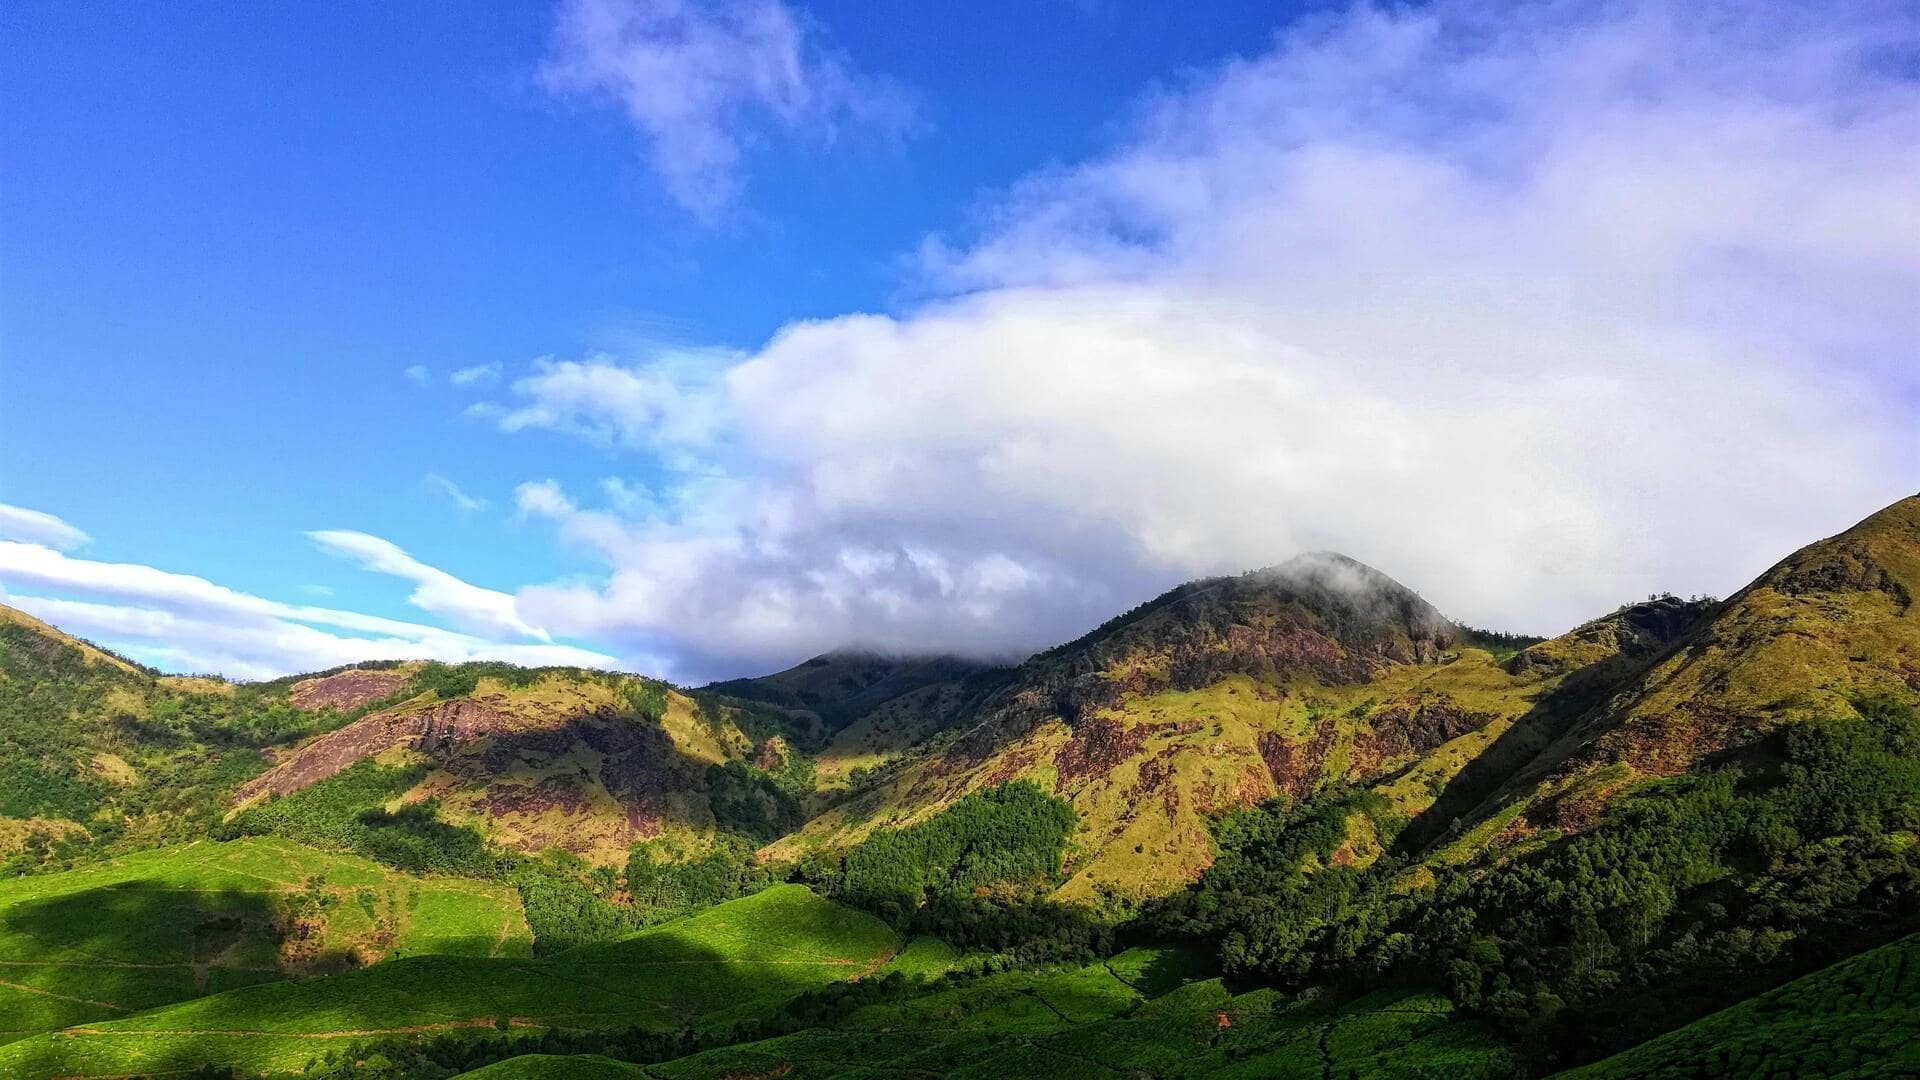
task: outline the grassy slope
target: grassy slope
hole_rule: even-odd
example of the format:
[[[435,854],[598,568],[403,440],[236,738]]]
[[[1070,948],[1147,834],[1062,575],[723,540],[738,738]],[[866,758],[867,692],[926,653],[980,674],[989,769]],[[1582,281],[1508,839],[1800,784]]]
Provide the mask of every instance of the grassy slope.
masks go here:
[[[386,1034],[488,1027],[502,1021],[520,1027],[676,1030],[689,1024],[712,1030],[764,1015],[808,988],[875,970],[893,954],[899,942],[877,919],[819,898],[801,886],[779,886],[610,944],[573,950],[541,961],[458,956],[406,957],[340,976],[251,987],[0,1047],[0,1076],[118,1076],[133,1071],[165,1071],[205,1063],[274,1076],[298,1071],[319,1049]]]
[[[647,1069],[650,1075],[680,1080],[756,1075],[792,1078],[919,1075],[966,1077],[1242,1076],[1321,1075],[1329,1053],[1339,1066],[1331,1075],[1403,1076],[1444,1075],[1455,1080],[1514,1076],[1512,1057],[1475,1026],[1452,1017],[1445,1001],[1427,995],[1390,993],[1340,1005],[1285,999],[1270,990],[1235,996],[1215,980],[1182,983],[1178,958],[1159,950],[1135,949],[1103,964],[1057,971],[1004,973],[862,1009],[841,1025],[707,1052]]]
[[[296,974],[341,969],[381,959],[393,952],[515,957],[530,956],[531,937],[513,890],[477,882],[411,877],[353,856],[330,855],[278,839],[251,838],[225,844],[203,843],[139,853],[69,872],[0,881],[0,1042],[87,1022],[122,1018],[139,1010]]]
[[[1860,955],[1705,1018],[1635,1048],[1564,1075],[1585,1080],[1727,1076],[1817,1076],[1849,1080],[1920,1075],[1920,937],[1910,937]]]
[[[1298,770],[1287,781],[1298,793],[1332,782],[1389,778],[1384,789],[1409,815],[1427,807],[1441,787],[1531,708],[1557,682],[1558,674],[1511,675],[1486,651],[1464,647],[1437,664],[1387,665],[1369,684],[1327,685],[1309,678],[1278,679],[1234,674],[1199,690],[1171,690],[1127,699],[1098,715],[1126,733],[1111,743],[1121,748],[1096,771],[1062,777],[1059,760],[1075,753],[1075,729],[1057,719],[1041,725],[966,771],[933,777],[938,761],[911,770],[871,800],[858,800],[829,811],[771,849],[775,855],[793,856],[813,845],[840,846],[856,842],[877,827],[895,827],[925,819],[969,790],[1014,778],[1030,778],[1070,800],[1079,816],[1070,878],[1060,896],[1080,900],[1105,892],[1135,898],[1163,893],[1190,881],[1212,859],[1207,814],[1271,797],[1279,790],[1274,769],[1262,755],[1263,736],[1302,749]],[[1424,754],[1396,753],[1383,757],[1355,753],[1356,742],[1382,714],[1425,705],[1449,706],[1475,715],[1472,729]]]
[[[1851,714],[1850,699],[1875,692],[1909,697],[1920,682],[1920,561],[1920,495],[1877,512],[1843,534],[1810,545],[1788,557],[1711,613],[1627,681],[1618,695],[1602,696],[1572,722],[1546,728],[1538,750],[1514,765],[1508,781],[1465,816],[1474,829],[1442,855],[1462,862],[1515,839],[1534,845],[1597,817],[1608,801],[1640,780],[1688,772],[1713,756],[1764,754],[1764,739],[1772,732],[1821,717]]]
[[[461,1075],[474,1080],[626,1080],[647,1077],[647,1071],[639,1066],[596,1055],[558,1055],[528,1054],[502,1061]]]
[[[437,798],[447,821],[473,826],[496,843],[530,852],[559,846],[600,864],[623,865],[630,848],[650,826],[636,828],[622,801],[618,756],[593,747],[605,739],[591,729],[611,730],[622,724],[648,724],[644,718],[625,717],[619,686],[553,676],[530,687],[510,688],[484,679],[472,697],[515,717],[520,735],[496,736],[467,745],[427,777],[406,801]],[[660,835],[697,849],[716,827],[703,790],[705,767],[739,757],[749,750],[749,740],[731,722],[707,723],[689,698],[669,689],[659,727],[667,739],[650,757],[668,763],[659,771],[646,815]],[[543,732],[564,733],[563,745],[552,746],[540,737]],[[514,744],[510,753],[499,752],[508,743]]]

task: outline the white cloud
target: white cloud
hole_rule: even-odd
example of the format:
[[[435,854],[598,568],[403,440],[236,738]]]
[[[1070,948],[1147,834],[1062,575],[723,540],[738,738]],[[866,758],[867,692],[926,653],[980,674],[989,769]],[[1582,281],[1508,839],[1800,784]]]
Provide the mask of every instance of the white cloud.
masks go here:
[[[424,387],[429,383],[431,375],[430,371],[426,366],[415,364],[404,369],[403,375],[416,385]]]
[[[54,515],[39,511],[0,503],[0,539],[39,544],[61,550],[69,550],[89,543],[91,538],[85,532]]]
[[[486,499],[473,496],[462,489],[453,481],[438,473],[430,472],[423,477],[423,484],[429,489],[448,500],[454,507],[464,513],[474,513],[485,509],[490,505]]]
[[[458,369],[450,374],[449,383],[458,388],[471,388],[491,385],[499,380],[501,373],[501,365],[496,362]]]
[[[517,614],[515,598],[510,594],[478,587],[419,561],[390,541],[364,533],[347,530],[320,530],[306,534],[327,552],[353,560],[366,570],[391,575],[413,582],[417,587],[407,600],[410,604],[477,633],[515,635],[550,640],[548,632],[528,623]]]
[[[61,628],[169,670],[219,673],[238,678],[261,678],[314,670],[367,659],[505,660],[525,664],[558,664],[610,668],[618,662],[605,654],[565,645],[502,642],[425,625],[329,608],[285,604],[229,589],[201,578],[141,565],[76,559],[41,545],[0,541],[0,579],[8,588],[5,601]],[[20,594],[19,588],[90,597]]]
[[[739,672],[845,642],[997,652],[1057,642],[1179,579],[1273,563],[1303,549],[1342,549],[1407,581],[1460,619],[1549,633],[1654,588],[1726,592],[1787,551],[1912,491],[1920,465],[1920,258],[1920,84],[1895,60],[1920,41],[1920,16],[1900,4],[1502,4],[1444,0],[1426,8],[1356,8],[1283,34],[1272,49],[1146,104],[1133,133],[1101,159],[1036,176],[1011,192],[972,241],[927,244],[929,274],[960,295],[891,317],[861,314],[789,326],[752,357],[700,374],[599,358],[545,367],[497,415],[508,430],[541,426],[704,467],[632,508],[584,509],[551,481],[521,487],[517,504],[607,564],[606,579],[524,589],[518,611],[554,631],[673,650],[691,672]]]
[[[800,14],[777,0],[565,0],[540,77],[545,87],[556,95],[619,107],[644,141],[650,164],[673,199],[698,214],[712,218],[738,195],[745,147],[768,134],[781,134],[829,144],[847,130],[899,134],[912,114],[904,94],[890,82],[856,73],[843,58],[822,48]]]
[[[655,358],[645,370],[622,367],[604,353],[582,361],[538,360],[533,374],[515,381],[512,389],[519,402],[509,408],[482,402],[478,415],[493,420],[503,432],[545,429],[571,434],[601,446],[649,450],[669,456],[683,468],[691,462],[690,453],[706,447],[721,419],[713,379],[743,356],[718,350],[669,352]]]

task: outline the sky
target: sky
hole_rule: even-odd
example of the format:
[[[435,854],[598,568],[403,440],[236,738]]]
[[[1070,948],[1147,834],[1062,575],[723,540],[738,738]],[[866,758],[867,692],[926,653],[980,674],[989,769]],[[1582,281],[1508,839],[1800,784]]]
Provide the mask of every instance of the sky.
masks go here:
[[[1372,563],[1470,624],[1549,635],[1652,591],[1725,595],[1790,551],[1920,487],[1920,8],[1874,1],[1169,5],[1096,0],[981,5],[595,0],[509,5],[81,5],[23,0],[0,14],[0,600],[162,669],[258,678],[398,655],[620,667],[688,682],[775,670],[836,646],[1011,658],[1070,637],[1178,582],[1334,549]]]

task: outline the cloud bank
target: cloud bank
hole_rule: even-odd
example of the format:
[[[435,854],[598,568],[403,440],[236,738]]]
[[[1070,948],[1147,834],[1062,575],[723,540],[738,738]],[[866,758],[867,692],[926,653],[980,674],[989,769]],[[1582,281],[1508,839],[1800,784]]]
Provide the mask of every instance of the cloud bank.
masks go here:
[[[742,187],[742,160],[753,142],[775,135],[828,145],[847,132],[901,133],[912,111],[904,92],[890,82],[856,72],[845,59],[824,49],[797,12],[776,0],[568,0],[563,4],[540,76],[543,87],[562,98],[612,106],[621,111],[643,141],[647,159],[671,198],[698,215],[712,219],[737,197]]]
[[[684,467],[656,490],[595,499],[539,479],[520,488],[518,506],[605,565],[604,577],[523,589],[517,610],[557,632],[680,657],[680,676],[750,672],[842,643],[1008,655],[1064,639],[1182,578],[1271,564],[1304,549],[1339,549],[1389,571],[1460,619],[1548,633],[1656,588],[1726,591],[1792,548],[1913,490],[1920,467],[1920,257],[1919,13],[1899,4],[1555,3],[1516,6],[1445,0],[1419,9],[1359,7],[1285,31],[1268,50],[1143,103],[1129,135],[1100,159],[1034,176],[1007,193],[968,236],[930,239],[919,255],[932,299],[899,315],[859,314],[788,326],[755,353],[699,369],[642,358],[547,362],[490,413],[506,431],[549,427]],[[654,84],[607,74],[647,70],[653,9],[583,3],[568,18],[611,46],[577,49],[612,93]],[[689,191],[733,161],[702,90],[685,111]]]

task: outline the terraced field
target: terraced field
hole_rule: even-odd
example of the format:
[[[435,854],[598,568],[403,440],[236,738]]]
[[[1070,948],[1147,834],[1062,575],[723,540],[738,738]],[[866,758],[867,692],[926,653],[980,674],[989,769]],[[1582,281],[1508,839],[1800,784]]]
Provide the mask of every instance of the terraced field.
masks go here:
[[[296,976],[349,970],[397,955],[428,953],[510,958],[531,956],[531,937],[514,890],[467,880],[422,878],[398,873],[361,858],[323,853],[282,839],[251,838],[228,843],[202,842],[135,854],[79,870],[0,881],[0,1044],[72,1025],[112,1020],[193,997]]]
[[[202,1063],[265,1076],[296,1073],[323,1050],[382,1036],[496,1027],[675,1031],[689,1025],[712,1031],[768,1014],[804,990],[880,969],[899,947],[896,936],[879,920],[820,898],[802,886],[788,884],[613,942],[534,960],[464,955],[410,956],[329,978],[246,987],[103,1023],[91,1023],[0,1047],[0,1076],[106,1076],[183,1071]]]
[[[1920,1076],[1920,934],[1862,954],[1710,1016],[1603,1061],[1563,1075],[1579,1079],[1816,1076],[1839,1080]]]

